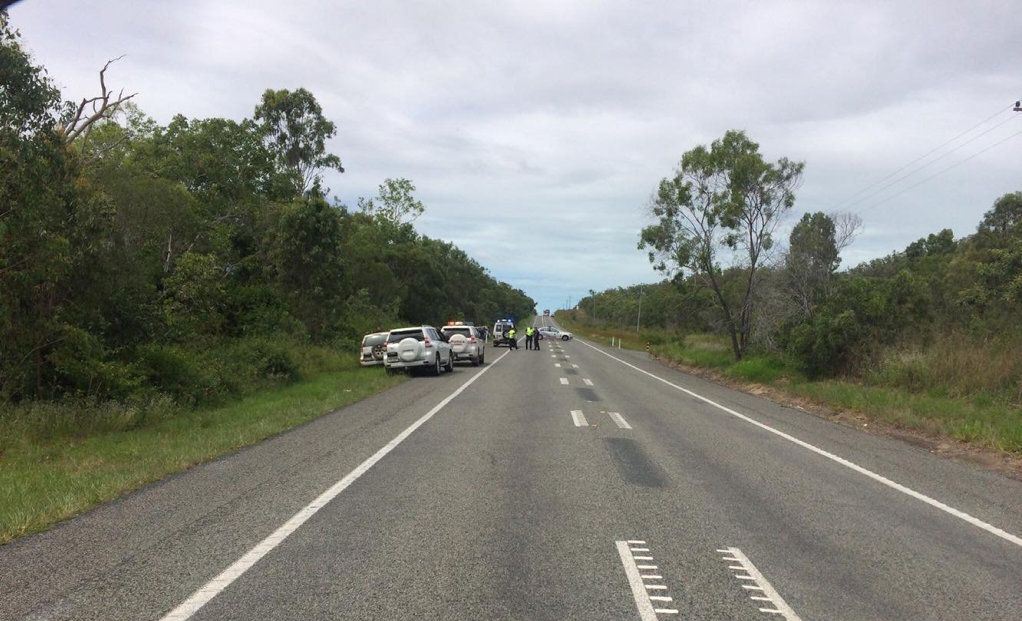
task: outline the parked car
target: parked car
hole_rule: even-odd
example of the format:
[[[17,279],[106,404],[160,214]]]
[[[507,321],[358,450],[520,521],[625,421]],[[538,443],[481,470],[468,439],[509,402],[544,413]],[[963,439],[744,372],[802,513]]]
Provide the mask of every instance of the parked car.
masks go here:
[[[513,321],[505,320],[498,320],[494,325],[492,332],[492,342],[494,347],[497,347],[501,345],[507,345],[509,339],[505,336],[506,332],[514,327]]]
[[[485,351],[486,339],[476,327],[469,325],[445,325],[440,332],[448,339],[455,361],[470,361],[474,367],[485,363]]]
[[[365,335],[362,340],[361,345],[360,366],[371,366],[383,364],[386,353],[387,338],[389,333],[385,332],[378,332]]]
[[[539,327],[539,332],[543,338],[559,339],[566,341],[572,339],[574,335],[570,332],[562,331],[557,328],[550,326]]]
[[[385,367],[390,374],[404,370],[411,371],[423,369],[436,377],[444,371],[452,371],[454,362],[453,353],[450,345],[443,336],[433,326],[415,326],[390,331],[387,341]]]

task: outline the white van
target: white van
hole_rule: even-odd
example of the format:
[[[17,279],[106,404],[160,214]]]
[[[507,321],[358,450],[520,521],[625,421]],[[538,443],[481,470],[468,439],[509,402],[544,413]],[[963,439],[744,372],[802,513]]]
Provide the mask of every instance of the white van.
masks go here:
[[[492,333],[493,345],[495,347],[508,344],[508,339],[505,335],[508,330],[514,328],[514,324],[508,320],[498,320],[494,325]]]

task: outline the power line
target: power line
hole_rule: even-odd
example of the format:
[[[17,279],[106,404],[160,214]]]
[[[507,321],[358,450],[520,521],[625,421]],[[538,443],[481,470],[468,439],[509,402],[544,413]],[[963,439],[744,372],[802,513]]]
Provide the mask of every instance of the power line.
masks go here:
[[[1022,130],[1004,138],[957,162],[944,168],[912,185],[911,185],[892,195],[861,209],[860,213],[876,207],[891,200],[920,185],[994,148],[1013,138],[1022,135]]]
[[[871,188],[898,174],[914,164],[928,157],[948,145],[954,142],[1002,114],[1013,109],[1011,105],[1004,108],[1000,109],[982,121],[965,130],[948,140],[920,156],[910,161],[889,174],[866,185],[834,206],[835,209],[840,208]]]
[[[900,182],[911,177],[930,166],[938,162],[962,148],[972,143],[993,131],[1014,120],[1019,117],[1012,116],[980,133],[950,150],[901,176],[894,179],[885,184],[876,190],[858,199],[844,205],[846,209],[866,201],[882,193],[886,190]]]

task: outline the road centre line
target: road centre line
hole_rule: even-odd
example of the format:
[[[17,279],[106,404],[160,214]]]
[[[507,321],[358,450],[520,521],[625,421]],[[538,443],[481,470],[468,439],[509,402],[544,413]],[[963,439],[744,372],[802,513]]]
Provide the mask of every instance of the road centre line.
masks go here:
[[[555,368],[561,368],[561,364],[559,363],[554,363]]]
[[[559,377],[560,383],[560,384],[564,385],[568,385],[569,382],[567,377],[562,377],[560,379]]]
[[[575,426],[577,427],[588,426],[588,423],[582,411],[580,410],[571,410],[571,416]]]
[[[717,552],[732,555],[723,557],[726,561],[739,563],[747,575],[736,575],[735,578],[752,580],[756,583],[755,587],[745,584],[740,585],[745,589],[763,592],[764,596],[750,596],[750,598],[759,601],[769,601],[775,608],[759,608],[760,612],[782,615],[788,621],[801,621],[800,617],[796,614],[769,582],[752,563],[740,549],[733,547],[723,549],[718,549]]]
[[[592,381],[590,379],[586,378],[584,378],[583,381],[587,386],[592,386],[594,385]]]
[[[624,429],[633,429],[625,420],[620,413],[614,412],[609,412],[608,414],[619,428]]]
[[[242,575],[321,509],[329,503],[430,419],[463,392],[480,377],[503,359],[509,353],[506,351],[489,365],[484,367],[375,453],[321,494],[218,575],[197,590],[182,603],[162,617],[160,621],[184,621],[188,619]]]
[[[583,341],[579,342],[620,363],[718,409],[846,467],[893,489],[918,500],[1022,548],[1022,538],[990,524],[973,516],[858,465],[848,460],[749,417],[690,390],[673,383],[650,372],[644,370]]]
[[[674,609],[660,608],[655,607],[653,601],[667,602],[672,601],[669,596],[663,595],[657,596],[648,594],[648,590],[666,590],[667,586],[646,584],[635,562],[639,557],[634,556],[627,541],[615,541],[621,562],[624,568],[641,621],[654,621],[658,619],[657,614],[678,614],[678,610]]]
[[[579,365],[577,364],[571,364],[572,368],[578,369],[579,367]]]

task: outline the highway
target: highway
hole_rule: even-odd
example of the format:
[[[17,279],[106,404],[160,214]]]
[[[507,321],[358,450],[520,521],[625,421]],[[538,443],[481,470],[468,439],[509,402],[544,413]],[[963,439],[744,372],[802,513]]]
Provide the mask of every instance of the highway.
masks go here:
[[[1022,483],[968,464],[946,460],[903,442],[868,434],[667,368],[643,354],[583,340],[544,342],[539,351],[490,349],[484,367],[463,366],[438,378],[420,377],[255,446],[147,487],[44,532],[0,547],[0,619],[136,619],[209,621],[231,619],[580,619],[1015,620],[1022,616]]]

